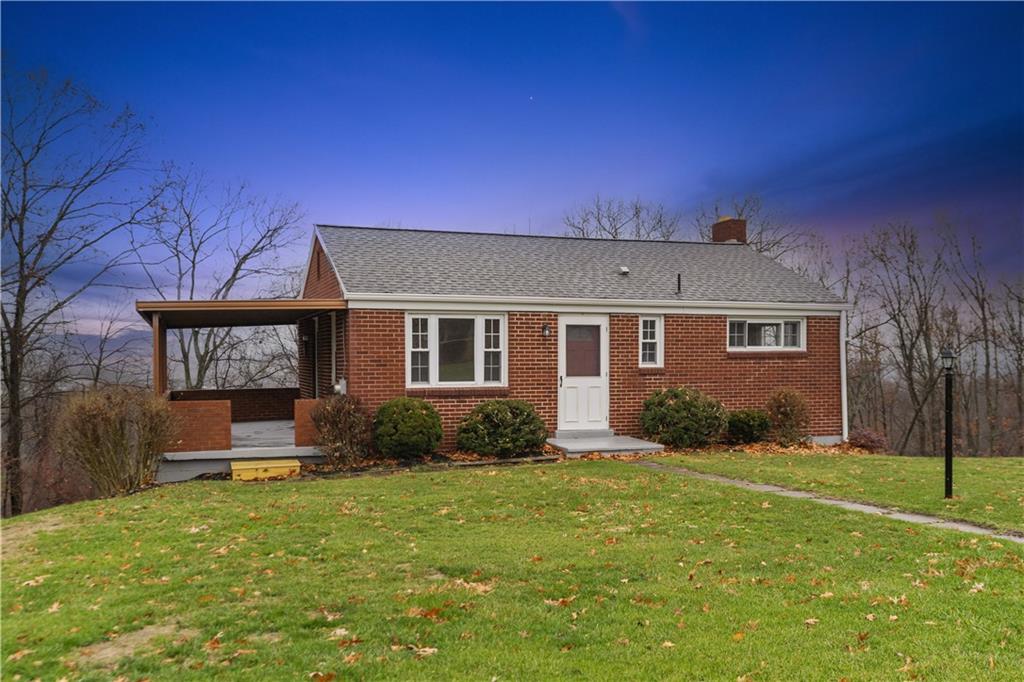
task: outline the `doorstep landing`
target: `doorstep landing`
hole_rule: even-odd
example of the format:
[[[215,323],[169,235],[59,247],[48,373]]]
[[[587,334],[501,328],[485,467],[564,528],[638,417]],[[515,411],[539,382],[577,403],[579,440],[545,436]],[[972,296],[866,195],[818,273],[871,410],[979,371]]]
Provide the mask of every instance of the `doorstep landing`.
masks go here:
[[[569,457],[578,456],[591,453],[608,454],[646,453],[660,452],[665,449],[663,445],[628,436],[597,436],[593,437],[557,437],[546,440],[548,444],[562,451]]]

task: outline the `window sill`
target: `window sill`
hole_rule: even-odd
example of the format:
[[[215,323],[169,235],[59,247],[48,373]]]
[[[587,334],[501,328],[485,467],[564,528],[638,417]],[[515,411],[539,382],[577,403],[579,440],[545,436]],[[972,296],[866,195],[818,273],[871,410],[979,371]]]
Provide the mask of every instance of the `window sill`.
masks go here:
[[[661,375],[665,373],[665,367],[649,366],[640,366],[638,372],[641,375]]]
[[[746,359],[804,357],[809,353],[805,350],[788,350],[780,349],[778,350],[766,350],[748,351],[730,350],[726,352],[729,359]]]
[[[469,386],[451,387],[434,386],[430,387],[407,387],[404,394],[409,397],[432,398],[455,398],[478,397],[507,397],[510,389],[506,386]]]

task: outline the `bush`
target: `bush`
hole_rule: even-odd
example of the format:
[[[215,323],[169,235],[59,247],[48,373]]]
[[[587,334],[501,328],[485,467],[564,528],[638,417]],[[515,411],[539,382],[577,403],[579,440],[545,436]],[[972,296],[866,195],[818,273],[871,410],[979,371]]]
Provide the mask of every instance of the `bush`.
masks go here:
[[[374,422],[374,438],[377,448],[385,455],[400,458],[414,458],[433,453],[441,441],[442,431],[440,416],[431,404],[424,400],[410,397],[399,397],[386,402],[378,409]]]
[[[532,453],[540,450],[547,438],[547,429],[531,404],[520,400],[491,400],[480,403],[462,419],[457,432],[457,444],[460,449],[484,455],[495,455],[499,457],[509,457],[523,453]]]
[[[860,428],[862,429],[856,429],[850,433],[847,440],[850,445],[872,452],[883,452],[888,451],[889,447],[888,441],[884,435],[868,429]]]
[[[55,440],[60,455],[78,464],[86,473],[100,497],[125,494],[139,489],[154,478],[162,455],[170,444],[176,432],[176,423],[166,400],[148,391],[121,387],[111,387],[73,395],[66,400],[56,421]]]
[[[773,394],[768,401],[767,410],[772,426],[772,435],[775,440],[782,445],[787,446],[801,442],[806,438],[810,421],[810,414],[808,406],[803,396],[796,391],[789,389],[781,389]]]
[[[333,467],[350,466],[359,462],[365,457],[371,443],[371,424],[358,399],[349,395],[335,395],[318,401],[311,413],[311,419],[316,430],[316,443],[318,448],[324,455],[328,463]]]
[[[728,441],[735,444],[743,444],[760,442],[766,438],[771,429],[772,424],[768,414],[764,410],[754,409],[744,409],[728,413],[726,430]]]
[[[644,403],[640,418],[642,429],[645,436],[665,445],[673,447],[700,447],[708,444],[719,436],[726,424],[725,410],[719,402],[694,389],[682,388],[670,388],[652,394]]]

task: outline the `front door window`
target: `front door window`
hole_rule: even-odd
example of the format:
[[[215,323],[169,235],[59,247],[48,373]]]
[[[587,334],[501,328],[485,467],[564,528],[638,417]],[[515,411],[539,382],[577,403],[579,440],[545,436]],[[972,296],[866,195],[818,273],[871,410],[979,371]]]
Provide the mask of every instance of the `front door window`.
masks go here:
[[[600,325],[578,325],[568,324],[566,328],[566,376],[577,377],[595,377],[601,375],[601,358]]]

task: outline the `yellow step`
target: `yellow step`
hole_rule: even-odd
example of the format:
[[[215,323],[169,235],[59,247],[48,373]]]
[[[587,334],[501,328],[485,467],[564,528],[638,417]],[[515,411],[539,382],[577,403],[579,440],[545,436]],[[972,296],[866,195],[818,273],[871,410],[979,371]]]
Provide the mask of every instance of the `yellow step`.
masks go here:
[[[232,480],[240,480],[245,481],[275,479],[298,476],[300,471],[300,462],[296,459],[266,459],[264,460],[238,461],[231,461]]]

